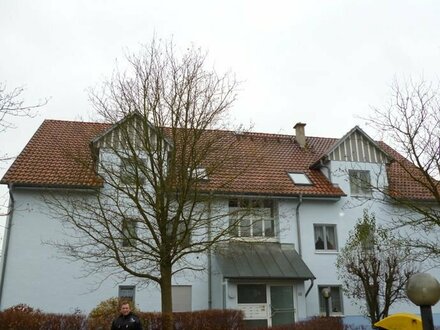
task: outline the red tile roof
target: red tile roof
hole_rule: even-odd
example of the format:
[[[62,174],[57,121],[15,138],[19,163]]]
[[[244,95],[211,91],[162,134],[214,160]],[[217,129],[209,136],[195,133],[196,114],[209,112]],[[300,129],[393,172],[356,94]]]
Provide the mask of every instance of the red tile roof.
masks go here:
[[[306,137],[307,147],[303,149],[294,141],[294,136],[288,135],[253,133],[236,134],[230,131],[212,131],[221,135],[225,144],[234,143],[233,154],[229,163],[220,172],[209,177],[207,188],[218,193],[237,194],[253,194],[285,196],[296,196],[300,194],[307,196],[338,197],[346,195],[339,187],[333,186],[319,170],[309,168],[313,163],[328,151],[338,139],[315,137]],[[0,182],[4,184],[13,184],[18,186],[71,187],[97,187],[103,184],[95,172],[90,142],[111,127],[111,124],[50,120],[45,120]],[[390,187],[392,183],[409,197],[427,197],[425,192],[420,192],[402,176],[394,163],[390,168]],[[314,184],[309,186],[294,184],[287,174],[291,172],[304,172]]]
[[[429,184],[422,172],[417,169],[411,162],[389,146],[383,142],[378,143],[383,149],[386,152],[394,159],[387,167],[387,172],[389,184],[388,189],[389,195],[395,198],[407,198],[415,200],[428,201],[433,201],[435,198],[432,192],[428,190]],[[440,182],[439,182],[432,178],[433,182],[437,184],[437,187],[440,191]]]
[[[343,196],[344,192],[338,187],[333,186],[320,170],[309,168],[315,158],[323,154],[336,140],[328,139],[307,137],[307,148],[303,149],[295,142],[293,136],[287,135],[256,133],[246,133],[237,135],[233,132],[223,131],[222,135],[223,143],[235,146],[229,152],[230,163],[217,173],[209,177],[209,189],[216,192],[233,193],[241,193],[284,196],[295,195],[337,197]],[[289,172],[302,172],[309,177],[314,185],[295,185],[288,175]]]
[[[89,143],[92,138],[111,125],[97,123],[49,120],[45,120],[22,151],[0,182],[1,183],[11,183],[18,186],[37,186],[54,187],[58,186],[77,187],[95,187],[101,185],[101,181],[95,173],[93,164],[92,155]]]

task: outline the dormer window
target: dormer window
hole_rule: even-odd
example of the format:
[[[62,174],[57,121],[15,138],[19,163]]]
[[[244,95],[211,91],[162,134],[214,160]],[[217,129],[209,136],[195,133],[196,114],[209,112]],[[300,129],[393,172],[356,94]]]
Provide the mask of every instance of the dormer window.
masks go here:
[[[350,191],[352,196],[371,196],[372,192],[371,185],[370,172],[366,170],[349,170]]]
[[[289,172],[288,174],[290,178],[294,183],[296,185],[310,185],[314,184],[312,182],[306,174],[301,172]]]
[[[121,183],[128,185],[134,186],[139,185],[143,185],[145,182],[145,178],[142,171],[145,171],[146,162],[143,159],[135,157],[121,157],[120,171],[119,175]]]

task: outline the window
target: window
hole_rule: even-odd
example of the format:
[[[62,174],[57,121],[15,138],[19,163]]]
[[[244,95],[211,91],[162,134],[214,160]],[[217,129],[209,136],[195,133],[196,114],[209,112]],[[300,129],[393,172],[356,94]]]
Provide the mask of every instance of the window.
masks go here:
[[[288,174],[290,178],[294,183],[296,185],[312,185],[312,183],[311,181],[306,174],[302,173],[298,173],[290,172],[292,173],[288,173]]]
[[[122,246],[125,247],[135,246],[136,244],[136,240],[138,237],[137,235],[136,220],[131,218],[127,218],[122,220]]]
[[[320,285],[322,286],[318,286],[318,291],[320,311],[321,314],[325,314],[326,311],[325,298],[322,297],[322,293],[321,293],[324,288],[329,288],[330,290],[329,307],[330,315],[339,315],[343,314],[342,294],[342,290],[340,286],[339,286]]]
[[[192,310],[192,303],[191,286],[182,286],[178,285],[180,286],[172,286],[172,304],[173,312],[187,312]]]
[[[333,251],[337,250],[336,225],[314,224],[314,230],[315,250],[329,250]]]
[[[135,286],[134,286],[123,285],[119,286],[118,298],[121,299],[128,300],[134,303],[135,301]]]
[[[206,169],[206,168],[201,167],[197,167],[191,170],[190,167],[188,170],[188,174],[191,175],[191,171],[192,171],[193,178],[194,178],[197,180],[207,180],[209,179],[208,176]]]
[[[266,303],[267,299],[266,294],[266,284],[241,284],[237,286],[237,294],[238,304],[257,303]]]
[[[143,185],[145,182],[145,178],[143,174],[146,165],[144,160],[137,157],[127,157],[121,158],[120,175],[120,179],[121,183],[129,185]]]
[[[349,170],[349,174],[350,186],[351,195],[358,196],[367,196],[371,195],[371,188],[370,173],[369,171],[361,170]]]
[[[274,204],[272,200],[246,200],[235,200],[237,199],[229,201],[230,223],[234,228],[232,235],[236,237],[275,237],[275,217]]]

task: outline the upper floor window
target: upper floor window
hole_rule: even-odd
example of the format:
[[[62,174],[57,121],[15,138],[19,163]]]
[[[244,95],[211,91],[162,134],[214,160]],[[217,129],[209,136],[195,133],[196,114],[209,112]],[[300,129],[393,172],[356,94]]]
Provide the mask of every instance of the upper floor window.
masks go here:
[[[129,185],[143,185],[145,181],[145,178],[142,171],[145,171],[145,160],[138,157],[121,157],[120,175],[120,179],[121,183]]]
[[[349,175],[350,187],[351,195],[356,196],[367,196],[371,195],[371,185],[370,172],[366,170],[349,170]]]
[[[196,180],[207,180],[209,179],[208,176],[206,169],[206,168],[201,167],[197,167],[192,169],[190,167],[188,170],[188,175],[192,175]]]
[[[330,291],[330,298],[328,298],[329,308],[330,315],[343,315],[343,309],[342,288],[339,286],[326,286],[320,285],[318,287],[318,291],[320,311],[321,314],[325,314],[326,310],[326,303],[325,299],[322,295],[322,290],[327,287]]]
[[[137,235],[136,220],[132,218],[124,218],[122,222],[122,246],[125,247],[135,246],[136,242],[136,240],[138,237]]]
[[[232,235],[236,237],[275,237],[275,212],[273,200],[260,199],[254,200],[249,199],[239,200],[235,199],[229,201],[230,218],[230,222],[233,227]]]
[[[336,226],[336,225],[329,224],[314,224],[314,228],[315,250],[329,250],[333,251],[337,250]]]

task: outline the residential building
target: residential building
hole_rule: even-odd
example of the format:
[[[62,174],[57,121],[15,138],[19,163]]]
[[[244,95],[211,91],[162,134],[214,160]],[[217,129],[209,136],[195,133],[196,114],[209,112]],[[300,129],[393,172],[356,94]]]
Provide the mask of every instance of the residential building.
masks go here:
[[[360,127],[355,127],[341,138],[310,137],[305,134],[305,124],[298,122],[292,135],[217,131],[229,139],[242,141],[235,152],[240,156],[236,171],[241,173],[220,188],[212,189],[217,207],[230,210],[239,215],[242,208],[253,212],[238,219],[240,225],[231,233],[229,243],[221,243],[214,252],[197,256],[199,262],[207,266],[202,272],[185,271],[173,277],[173,307],[175,311],[198,310],[212,308],[237,308],[243,310],[247,324],[256,326],[289,323],[325,313],[325,308],[321,292],[322,288],[330,288],[331,315],[346,316],[360,315],[359,307],[345,297],[336,273],[335,262],[339,251],[358,218],[362,217],[363,209],[367,208],[376,214],[377,219],[383,220],[396,205],[377,202],[381,193],[371,187],[389,187],[405,193],[407,198],[412,198],[413,184],[407,180],[400,180],[399,168],[391,161],[396,152],[383,143],[374,141]],[[54,194],[67,192],[80,195],[104,188],[105,182],[94,170],[78,166],[77,156],[90,163],[105,160],[105,146],[118,129],[118,125],[84,122],[45,120],[0,182],[8,185],[10,193],[10,208],[4,240],[0,288],[0,308],[4,309],[22,302],[48,312],[72,312],[77,309],[88,312],[100,302],[114,296],[126,297],[134,300],[142,311],[160,311],[160,291],[156,285],[141,285],[139,281],[129,277],[124,281],[117,281],[106,272],[86,274],[80,262],[67,262],[62,252],[53,245],[58,241],[72,238],[66,235],[61,219],[53,219],[42,196],[47,190]],[[128,222],[123,225],[123,232],[133,234],[136,228]],[[215,187],[216,179],[208,176],[207,181]],[[418,192],[418,197],[429,199],[429,195]],[[120,246],[127,246],[131,242],[124,240]],[[240,168],[244,161],[252,166]],[[120,168],[128,166],[121,159]],[[415,310],[409,304],[404,310]],[[201,168],[200,175],[207,176]]]

